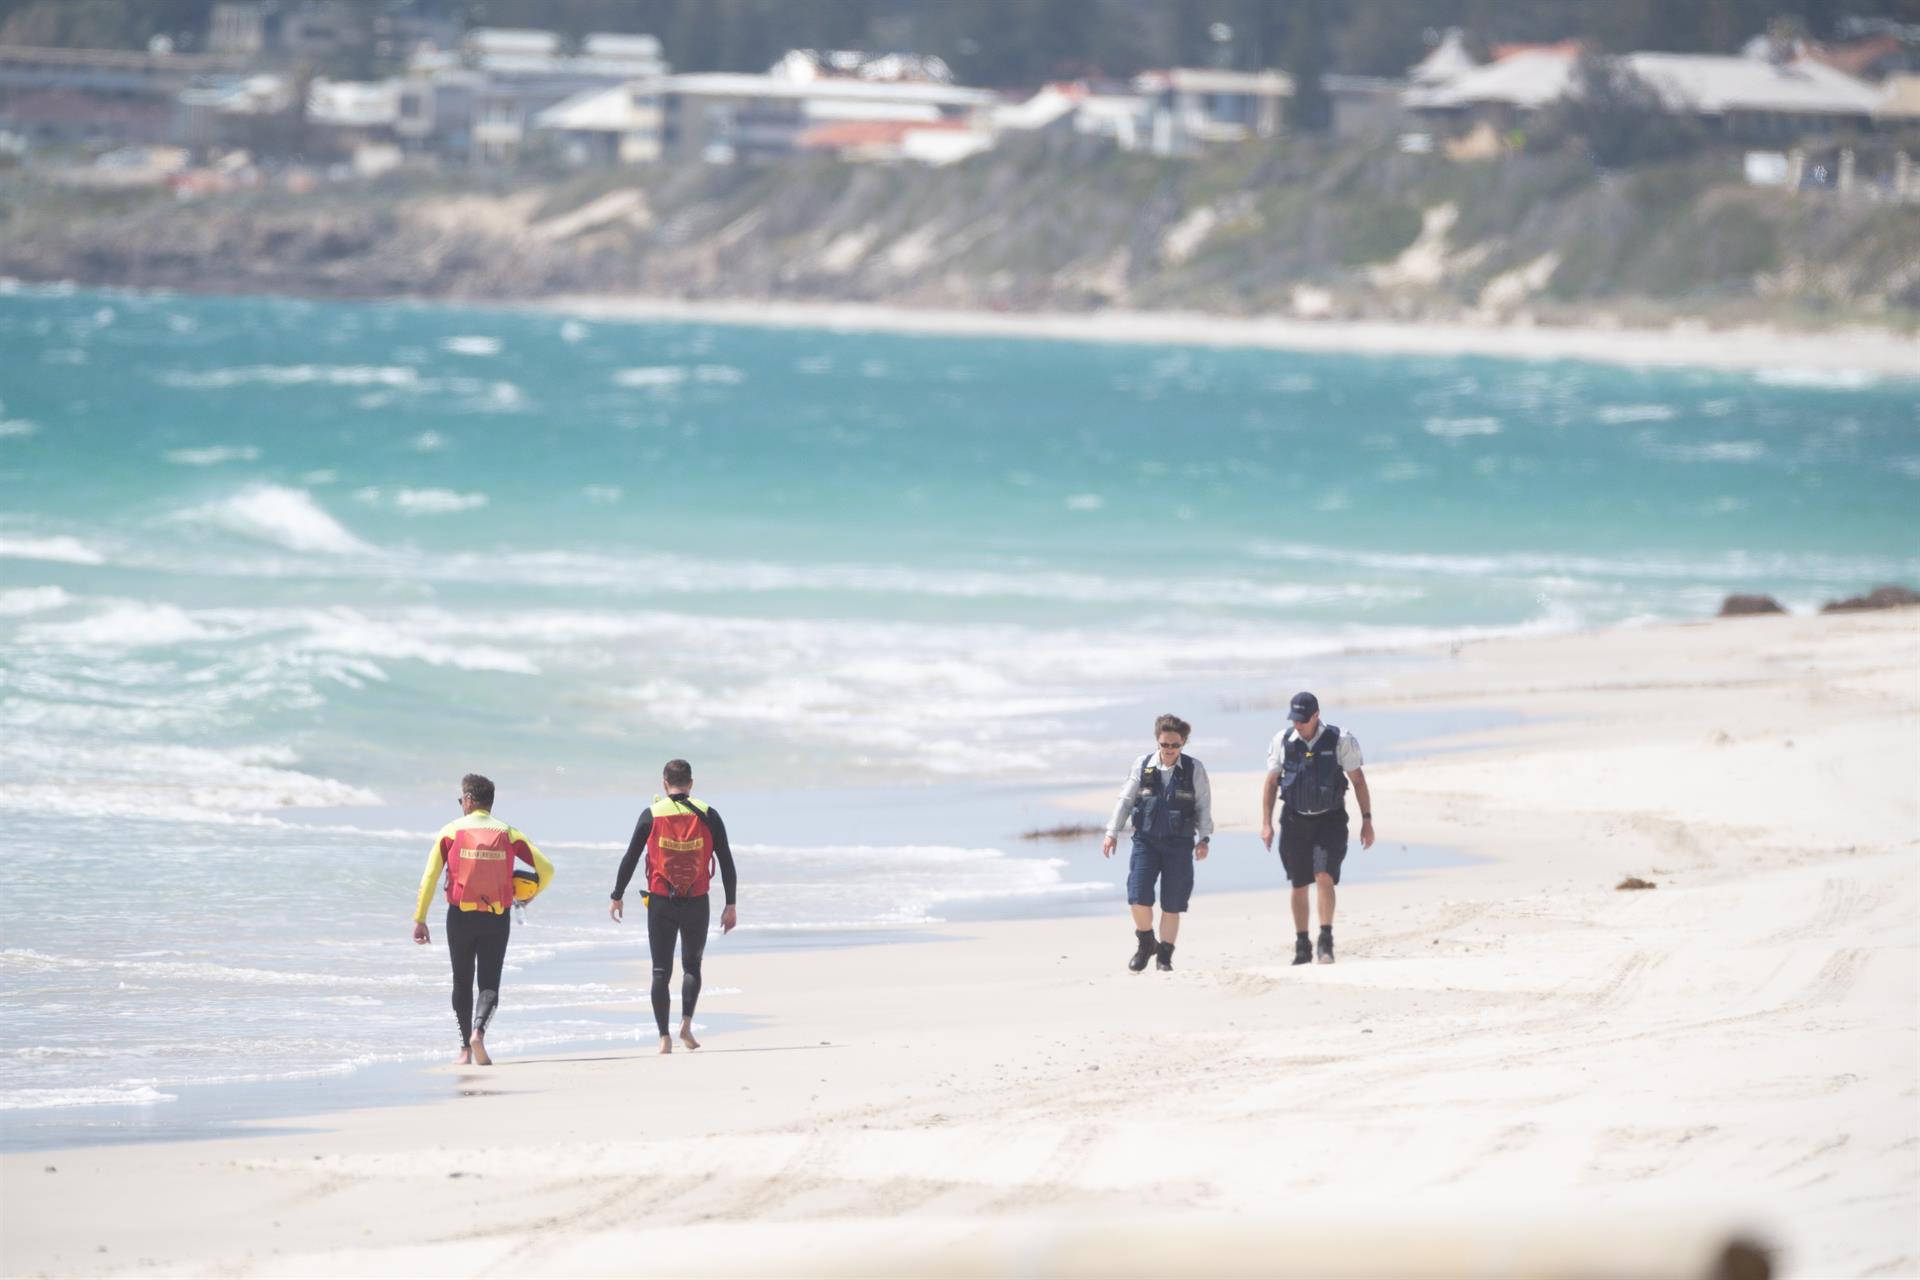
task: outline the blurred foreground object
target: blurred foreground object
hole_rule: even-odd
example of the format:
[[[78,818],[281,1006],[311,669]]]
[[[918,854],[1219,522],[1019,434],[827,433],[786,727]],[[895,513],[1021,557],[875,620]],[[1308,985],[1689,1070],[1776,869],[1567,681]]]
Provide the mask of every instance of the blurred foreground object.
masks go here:
[[[923,1252],[878,1251],[861,1258],[834,1258],[793,1274],[812,1276],[1018,1277],[1022,1280],[1123,1280],[1164,1276],[1201,1280],[1281,1280],[1288,1277],[1342,1280],[1767,1280],[1775,1274],[1771,1251],[1749,1235],[1728,1229],[1682,1229],[1635,1221],[1506,1232],[1459,1227],[1415,1227],[1370,1231],[1296,1223],[1265,1229],[1195,1220],[1148,1221],[1129,1228],[1092,1224],[1005,1231],[997,1240],[932,1244]]]

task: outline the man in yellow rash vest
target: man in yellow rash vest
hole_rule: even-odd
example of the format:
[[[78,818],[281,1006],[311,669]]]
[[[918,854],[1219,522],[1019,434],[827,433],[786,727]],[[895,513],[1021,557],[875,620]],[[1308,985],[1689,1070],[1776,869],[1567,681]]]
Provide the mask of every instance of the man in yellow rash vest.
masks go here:
[[[552,882],[554,867],[523,833],[491,815],[495,784],[479,774],[463,776],[459,801],[463,817],[447,824],[435,838],[419,888],[412,937],[421,946],[431,941],[425,920],[430,900],[444,876],[448,905],[446,928],[453,973],[453,1004],[463,1045],[456,1061],[461,1064],[492,1065],[484,1043],[484,1034],[496,1009],[516,892],[513,862],[528,862],[535,870],[534,894],[544,890]],[[479,987],[477,1006],[475,995],[476,969]]]

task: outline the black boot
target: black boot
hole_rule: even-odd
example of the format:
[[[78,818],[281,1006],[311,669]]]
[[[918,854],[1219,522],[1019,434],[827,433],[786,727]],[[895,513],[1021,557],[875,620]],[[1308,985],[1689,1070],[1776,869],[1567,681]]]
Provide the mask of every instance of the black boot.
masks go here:
[[[1297,966],[1314,962],[1311,944],[1306,933],[1299,933],[1296,938],[1296,946],[1292,964]]]
[[[1151,930],[1136,930],[1137,950],[1128,963],[1129,970],[1136,973],[1143,971],[1155,954],[1156,948],[1155,936]]]
[[[1164,941],[1158,944],[1157,953],[1157,967],[1159,971],[1169,972],[1173,970],[1171,960],[1176,944]]]

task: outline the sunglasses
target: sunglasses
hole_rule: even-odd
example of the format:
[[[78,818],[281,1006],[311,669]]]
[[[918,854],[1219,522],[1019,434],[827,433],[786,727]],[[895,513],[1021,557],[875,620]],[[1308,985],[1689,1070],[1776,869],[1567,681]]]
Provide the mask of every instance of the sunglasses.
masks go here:
[[[1170,741],[1160,740],[1157,745],[1163,749],[1179,749],[1184,745],[1184,741]]]

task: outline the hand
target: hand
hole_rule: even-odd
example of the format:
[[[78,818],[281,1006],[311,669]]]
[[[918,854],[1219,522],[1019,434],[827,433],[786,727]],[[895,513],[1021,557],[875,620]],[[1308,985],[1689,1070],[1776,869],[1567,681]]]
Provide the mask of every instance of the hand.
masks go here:
[[[1360,831],[1360,839],[1363,850],[1371,848],[1375,841],[1374,828],[1371,819],[1363,819]]]
[[[610,917],[616,924],[623,920],[623,900],[614,897],[610,904]]]
[[[1203,861],[1207,858],[1209,850],[1209,841],[1204,839],[1196,844],[1194,855],[1197,861]]]
[[[1270,820],[1262,823],[1260,837],[1263,846],[1271,851],[1274,835],[1274,829]]]
[[[1115,850],[1117,842],[1115,837],[1111,835],[1107,835],[1103,840],[1102,845],[1102,856],[1109,859],[1113,854]]]
[[[728,904],[724,907],[721,917],[723,934],[729,933],[736,927],[737,919],[736,907],[732,904]]]
[[[423,922],[416,922],[413,927],[412,936],[415,943],[424,946],[430,942],[430,933],[427,925]]]

